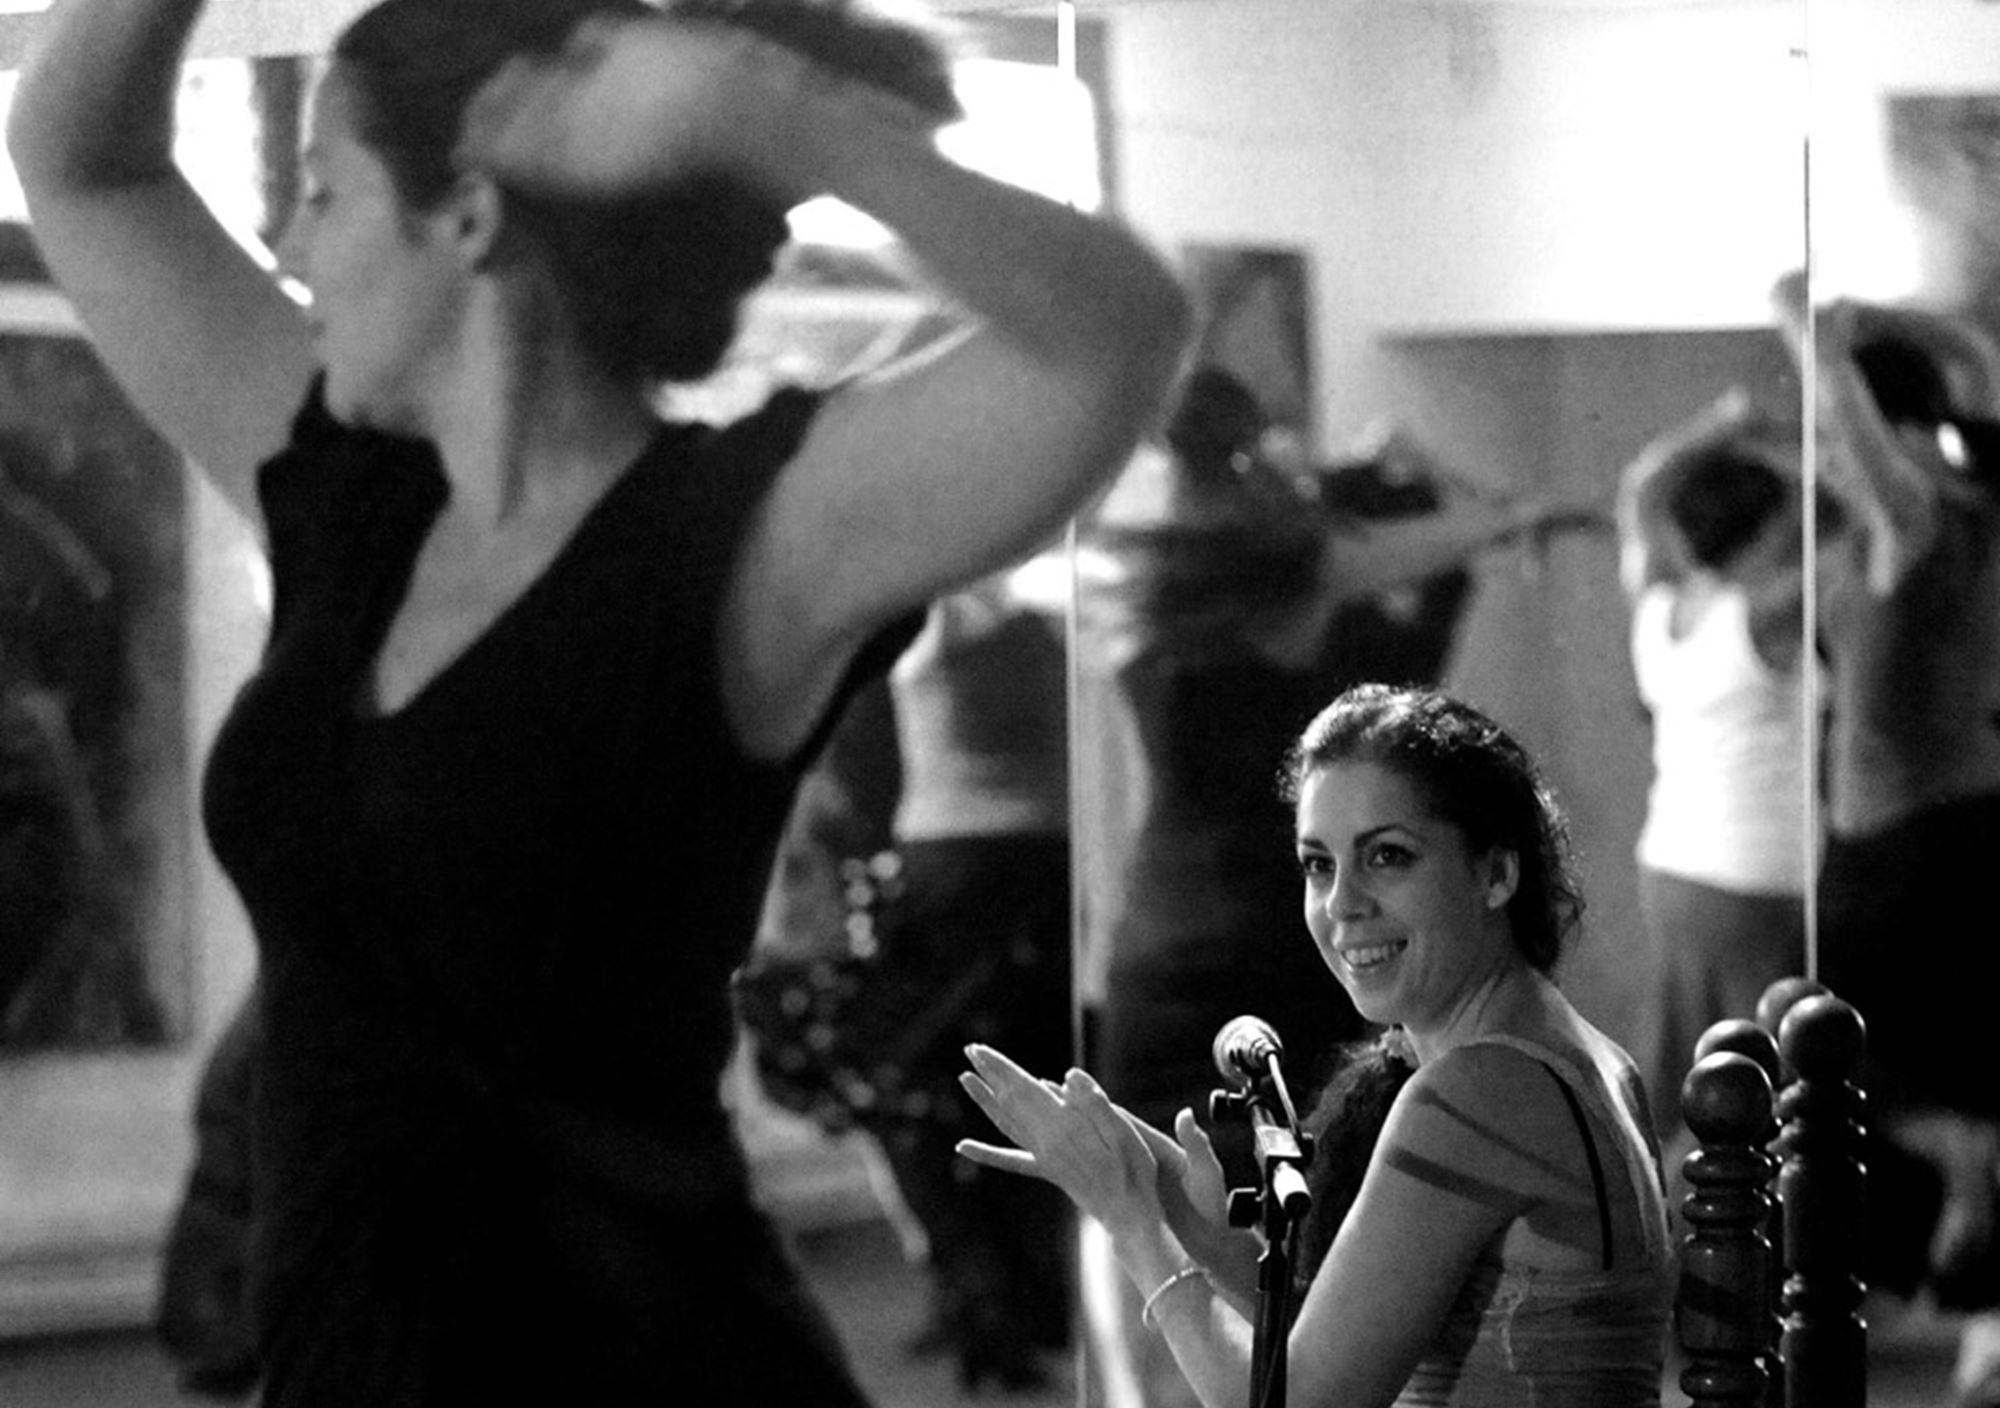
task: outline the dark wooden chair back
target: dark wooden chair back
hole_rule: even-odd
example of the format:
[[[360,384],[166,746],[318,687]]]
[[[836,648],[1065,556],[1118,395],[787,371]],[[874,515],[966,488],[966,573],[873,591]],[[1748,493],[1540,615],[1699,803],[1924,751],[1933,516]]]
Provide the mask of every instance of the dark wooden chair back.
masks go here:
[[[1866,1402],[1866,1339],[1863,1298],[1865,1096],[1859,1081],[1866,1031],[1855,1008],[1806,979],[1786,979],[1767,992],[1754,1019],[1729,1019],[1704,1033],[1681,1093],[1684,1116],[1698,1143],[1683,1165],[1689,1190],[1682,1208],[1689,1227],[1682,1245],[1674,1329],[1686,1363],[1679,1384],[1694,1408],[1861,1408]]]

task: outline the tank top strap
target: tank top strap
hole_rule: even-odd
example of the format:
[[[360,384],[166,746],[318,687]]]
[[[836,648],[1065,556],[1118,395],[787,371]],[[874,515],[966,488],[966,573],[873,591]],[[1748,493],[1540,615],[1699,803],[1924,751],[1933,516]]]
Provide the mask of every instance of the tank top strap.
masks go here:
[[[1605,1070],[1598,1059],[1586,1052],[1575,1051],[1508,1034],[1488,1034],[1473,1043],[1507,1046],[1535,1059],[1552,1072],[1576,1102],[1596,1115],[1617,1141],[1617,1150],[1642,1224],[1646,1255],[1651,1259],[1667,1255],[1668,1232],[1658,1168],[1630,1101],[1617,1097],[1617,1073]],[[1599,1183],[1600,1200],[1607,1194],[1603,1182]],[[1587,1143],[1595,1162],[1595,1140]],[[1657,1215],[1649,1215],[1649,1209],[1658,1209]]]
[[[1611,1210],[1601,1155],[1580,1101],[1571,1084],[1560,1076],[1553,1067],[1544,1063],[1544,1067],[1555,1081],[1563,1096],[1584,1143],[1598,1214],[1602,1270],[1611,1271],[1614,1261],[1614,1241]]]

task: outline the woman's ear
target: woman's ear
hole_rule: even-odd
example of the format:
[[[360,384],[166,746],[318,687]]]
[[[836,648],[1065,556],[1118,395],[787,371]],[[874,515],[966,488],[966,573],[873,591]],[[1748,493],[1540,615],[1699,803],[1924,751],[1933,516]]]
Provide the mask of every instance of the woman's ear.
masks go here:
[[[457,249],[465,268],[482,271],[489,267],[500,244],[506,220],[504,196],[499,185],[483,173],[467,172],[459,176],[440,213],[442,219],[448,222],[444,233]]]
[[[1490,910],[1497,910],[1504,907],[1517,892],[1520,875],[1519,854],[1512,849],[1496,846],[1488,853],[1487,868],[1486,907]]]

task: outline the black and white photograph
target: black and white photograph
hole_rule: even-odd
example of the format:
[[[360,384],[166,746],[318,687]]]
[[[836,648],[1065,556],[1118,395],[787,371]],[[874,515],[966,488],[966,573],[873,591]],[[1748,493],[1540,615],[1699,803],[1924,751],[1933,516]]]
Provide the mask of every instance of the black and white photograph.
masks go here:
[[[2000,848],[2000,5],[1990,0],[0,0],[0,1408],[611,1408],[706,1398],[788,1408],[2000,1408],[2000,1074],[1984,1045],[1988,866]]]

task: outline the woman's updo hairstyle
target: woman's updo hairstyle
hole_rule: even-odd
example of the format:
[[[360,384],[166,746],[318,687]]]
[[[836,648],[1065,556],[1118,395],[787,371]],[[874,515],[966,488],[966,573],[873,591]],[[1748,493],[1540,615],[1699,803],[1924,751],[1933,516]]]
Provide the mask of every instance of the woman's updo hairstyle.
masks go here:
[[[1759,540],[1767,524],[1782,510],[1792,494],[1787,481],[1753,446],[1724,443],[1703,449],[1667,493],[1667,511],[1694,562],[1704,568],[1721,569]]]
[[[1554,968],[1581,916],[1582,900],[1572,874],[1567,826],[1552,794],[1525,750],[1496,722],[1468,704],[1431,689],[1362,684],[1343,692],[1308,725],[1287,758],[1282,783],[1284,797],[1295,804],[1308,776],[1334,763],[1367,762],[1389,768],[1419,789],[1434,814],[1458,827],[1475,855],[1497,846],[1516,853],[1519,880],[1507,907],[1515,946],[1532,966],[1546,973]]]
[[[380,0],[343,31],[331,54],[356,101],[358,137],[384,162],[404,204],[421,211],[443,199],[460,173],[453,159],[466,104],[485,81],[513,56],[557,53],[584,19],[673,16],[742,26],[796,50],[836,72],[891,92],[943,123],[960,115],[944,53],[923,32],[858,11],[844,0],[679,0],[661,7],[635,0]],[[668,189],[630,200],[589,202],[506,191],[508,217],[545,253],[583,345],[610,373],[649,380],[689,382],[713,372],[734,338],[741,303],[771,272],[789,233],[785,209],[723,173],[694,175]]]

